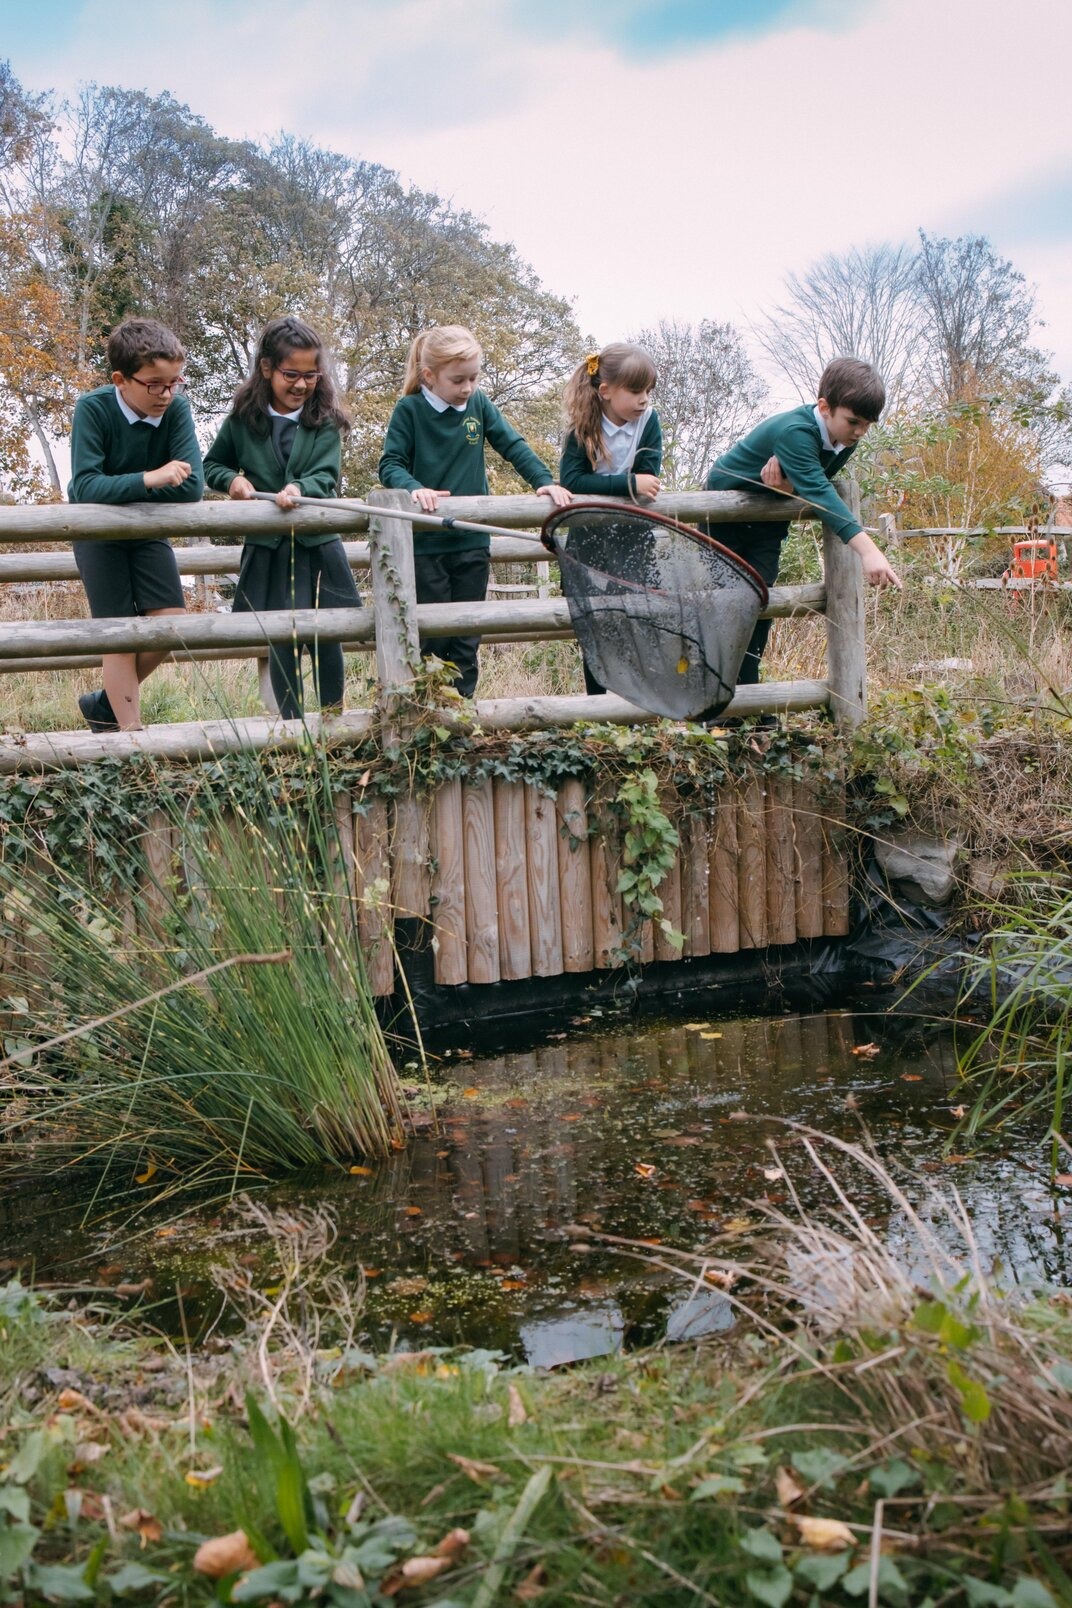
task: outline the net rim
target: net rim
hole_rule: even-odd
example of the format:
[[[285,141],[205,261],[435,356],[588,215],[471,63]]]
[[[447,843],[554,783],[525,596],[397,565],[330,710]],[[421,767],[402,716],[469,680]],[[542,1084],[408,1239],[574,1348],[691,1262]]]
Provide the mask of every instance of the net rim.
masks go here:
[[[553,540],[555,528],[578,513],[589,511],[641,516],[648,522],[672,530],[700,546],[713,550],[730,563],[752,585],[759,597],[761,609],[769,605],[769,589],[762,576],[742,557],[709,535],[668,515],[617,500],[601,499],[585,499],[575,501],[563,508],[556,508],[544,521],[540,533],[543,544],[553,556],[560,560],[562,555]]]

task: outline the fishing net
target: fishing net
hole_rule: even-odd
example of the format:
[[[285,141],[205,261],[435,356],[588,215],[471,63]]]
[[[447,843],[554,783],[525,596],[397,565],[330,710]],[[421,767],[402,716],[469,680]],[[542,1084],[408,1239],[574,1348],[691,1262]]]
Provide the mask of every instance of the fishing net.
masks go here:
[[[758,615],[768,602],[767,586],[747,562],[702,533],[660,514],[603,503],[574,504],[553,514],[542,527],[543,541],[558,559],[572,623],[589,669],[607,688],[649,712],[677,719],[715,716],[732,700],[741,663]]]

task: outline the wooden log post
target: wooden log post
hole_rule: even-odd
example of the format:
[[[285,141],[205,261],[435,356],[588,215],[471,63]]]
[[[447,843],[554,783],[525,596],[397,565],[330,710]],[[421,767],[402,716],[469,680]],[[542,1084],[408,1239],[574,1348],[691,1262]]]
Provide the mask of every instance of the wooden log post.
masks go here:
[[[754,776],[745,781],[738,794],[737,828],[739,945],[741,949],[767,947],[767,879],[765,809],[765,778]]]
[[[496,890],[501,979],[508,980],[526,978],[532,975],[527,869],[525,788],[522,783],[495,779],[493,796]]]
[[[830,709],[836,724],[843,729],[854,730],[866,717],[866,655],[864,585],[862,569],[858,558],[829,526],[823,525],[823,547],[826,588],[827,656]],[[860,517],[860,496],[858,484],[851,480],[846,487],[846,499],[856,517]]]
[[[532,955],[532,974],[538,976],[557,976],[563,972],[563,958],[557,834],[558,819],[555,801],[528,784],[525,789],[526,807],[527,867]]]
[[[375,996],[391,995],[394,984],[394,956],[392,947],[391,870],[389,846],[389,822],[386,801],[374,796],[364,809],[355,814],[356,877],[360,907],[358,922],[359,938],[371,990]]]
[[[819,938],[824,933],[823,903],[823,826],[818,785],[814,777],[805,775],[794,782],[793,812],[797,937],[802,938]]]
[[[712,953],[736,953],[740,947],[739,911],[737,802],[736,791],[732,783],[727,782],[720,791],[714,815],[709,854],[710,946]]]
[[[791,777],[768,776],[766,791],[767,870],[767,940],[770,945],[789,945],[796,940],[796,899],[793,832],[793,783]]]
[[[589,840],[593,922],[594,963],[597,969],[610,969],[623,964],[619,954],[623,939],[623,910],[622,897],[617,891],[619,864],[617,845],[604,834],[614,832],[611,822],[605,818]]]
[[[584,782],[575,778],[564,782],[558,794],[558,858],[564,971],[569,972],[585,972],[594,968],[593,912],[587,812]]]
[[[462,808],[464,843],[465,889],[465,927],[468,957],[468,981],[472,983],[497,983],[501,976],[497,892],[493,787],[490,779],[462,785]]]
[[[411,522],[391,516],[390,510],[413,506],[406,492],[379,490],[370,493],[370,501],[385,512],[369,519],[370,571],[375,627],[378,688],[377,705],[381,741],[385,747],[403,746],[407,735],[404,701],[420,666],[417,626]],[[429,945],[428,919],[431,893],[428,811],[412,794],[395,800],[392,840],[392,885],[395,908],[394,930],[397,953],[406,970],[410,993],[415,1001],[427,980],[423,959]],[[465,981],[464,966],[455,981]],[[464,924],[460,937],[464,950]]]
[[[705,956],[711,953],[710,917],[710,849],[707,820],[699,813],[690,813],[684,816],[681,826],[682,887],[682,929],[685,939],[682,955],[697,957]]]
[[[461,779],[453,778],[439,785],[434,802],[434,856],[432,876],[432,918],[434,930],[435,976],[437,983],[454,987],[468,980],[464,835]]]

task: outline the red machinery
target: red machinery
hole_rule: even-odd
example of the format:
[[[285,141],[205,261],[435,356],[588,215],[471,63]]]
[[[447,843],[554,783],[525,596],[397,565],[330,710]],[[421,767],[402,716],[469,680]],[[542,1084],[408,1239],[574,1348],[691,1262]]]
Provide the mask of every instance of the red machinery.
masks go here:
[[[1004,572],[1002,579],[1004,583],[1017,580],[1024,580],[1032,582],[1055,582],[1059,579],[1057,545],[1053,537],[1019,541],[1014,544],[1012,566]]]

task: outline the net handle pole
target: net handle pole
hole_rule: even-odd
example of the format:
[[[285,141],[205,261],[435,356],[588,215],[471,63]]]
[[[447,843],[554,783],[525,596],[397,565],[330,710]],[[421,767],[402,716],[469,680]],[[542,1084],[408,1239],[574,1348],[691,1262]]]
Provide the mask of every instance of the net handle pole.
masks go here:
[[[524,532],[486,524],[429,514],[416,507],[412,510],[400,507],[391,509],[391,517],[403,519],[415,524],[540,542],[541,538]],[[354,499],[342,498],[314,498],[302,496],[297,499],[297,505],[318,508],[333,506],[375,517],[383,517],[383,508]],[[256,500],[275,502],[277,493],[255,490],[252,495]]]

